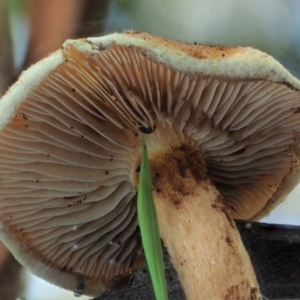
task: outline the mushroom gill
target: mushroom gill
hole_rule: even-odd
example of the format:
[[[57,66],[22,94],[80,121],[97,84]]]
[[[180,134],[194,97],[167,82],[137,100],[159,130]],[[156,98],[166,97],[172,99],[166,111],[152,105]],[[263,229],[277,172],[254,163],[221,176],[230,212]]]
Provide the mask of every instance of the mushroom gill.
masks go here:
[[[287,84],[251,78],[230,78],[202,75],[200,67],[198,72],[184,72],[156,61],[151,52],[135,47],[125,47],[113,45],[98,54],[78,53],[70,46],[67,52],[76,60],[86,61],[83,75],[89,71],[89,82],[96,76],[101,86],[104,101],[108,106],[108,118],[115,112],[114,122],[135,134],[139,123],[145,128],[157,128],[152,138],[154,145],[166,139],[193,145],[203,153],[210,176],[233,211],[234,217],[245,219],[254,218],[262,209],[266,213],[277,200],[276,191],[286,184],[284,178],[292,176],[297,171],[298,159],[297,146],[298,142],[297,123],[299,119],[299,94]]]

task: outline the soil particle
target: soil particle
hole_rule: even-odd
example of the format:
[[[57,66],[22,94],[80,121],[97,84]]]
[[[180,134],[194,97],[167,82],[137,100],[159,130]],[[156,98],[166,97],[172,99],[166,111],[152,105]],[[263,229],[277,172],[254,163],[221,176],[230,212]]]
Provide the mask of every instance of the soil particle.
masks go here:
[[[231,287],[227,290],[227,294],[225,295],[224,300],[261,300],[261,296],[258,290],[255,288],[250,287],[249,283],[243,281],[238,285],[236,285]],[[249,290],[249,294],[245,295],[245,291],[246,291]]]
[[[153,190],[158,190],[166,195],[168,199],[170,199],[177,208],[179,208],[185,196],[191,195],[195,189],[195,185],[200,184],[209,187],[210,183],[207,177],[205,164],[202,157],[202,153],[190,145],[181,145],[178,147],[171,148],[168,152],[161,154],[151,158],[150,162],[152,173]]]

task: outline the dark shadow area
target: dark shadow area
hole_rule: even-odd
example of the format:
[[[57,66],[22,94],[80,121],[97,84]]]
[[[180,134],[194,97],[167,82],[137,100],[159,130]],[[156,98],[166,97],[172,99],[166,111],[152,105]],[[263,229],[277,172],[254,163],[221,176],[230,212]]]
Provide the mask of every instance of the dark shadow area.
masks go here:
[[[238,226],[256,272],[258,281],[260,285],[262,295],[270,299],[300,299],[300,226],[277,225],[273,225],[256,223],[238,222]]]
[[[24,294],[24,290],[26,286],[26,278],[23,272],[23,267],[14,259],[12,255],[8,255],[3,263],[1,267],[0,274],[0,280],[1,284],[0,291],[0,300],[17,300],[20,295]]]

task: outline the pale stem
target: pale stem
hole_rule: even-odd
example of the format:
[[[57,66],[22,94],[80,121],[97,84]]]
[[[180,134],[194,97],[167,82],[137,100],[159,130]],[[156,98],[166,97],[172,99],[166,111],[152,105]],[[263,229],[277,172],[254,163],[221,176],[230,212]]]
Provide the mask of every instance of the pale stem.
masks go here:
[[[182,151],[177,149],[171,156],[163,155],[152,159],[153,181],[153,191],[162,239],[170,255],[173,264],[177,271],[186,296],[188,300],[206,299],[213,300],[230,299],[248,300],[261,299],[259,288],[251,262],[242,242],[240,235],[230,214],[223,204],[222,197],[207,177],[202,172],[205,168],[201,169],[197,155],[182,156]],[[197,175],[195,170],[200,170]]]

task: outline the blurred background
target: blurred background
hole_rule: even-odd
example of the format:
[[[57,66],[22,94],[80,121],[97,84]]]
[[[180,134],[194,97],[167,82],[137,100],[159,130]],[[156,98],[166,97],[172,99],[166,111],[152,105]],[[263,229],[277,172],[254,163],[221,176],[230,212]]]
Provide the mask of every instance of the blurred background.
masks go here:
[[[146,32],[189,43],[200,43],[248,46],[252,46],[273,56],[278,60],[295,76],[300,78],[300,1],[268,0],[241,1],[237,0],[218,1],[214,0],[121,0],[117,1],[101,0],[0,0],[0,97],[18,77],[21,71],[60,47],[66,39],[90,36],[99,36],[113,32],[129,29]],[[66,300],[77,299],[70,292],[66,292],[28,274],[13,259],[2,245],[0,251],[0,300],[45,300],[62,299]],[[296,188],[284,204],[278,207],[264,222],[300,225],[300,206],[298,202],[300,194],[300,188]],[[89,299],[83,296],[79,299]]]

